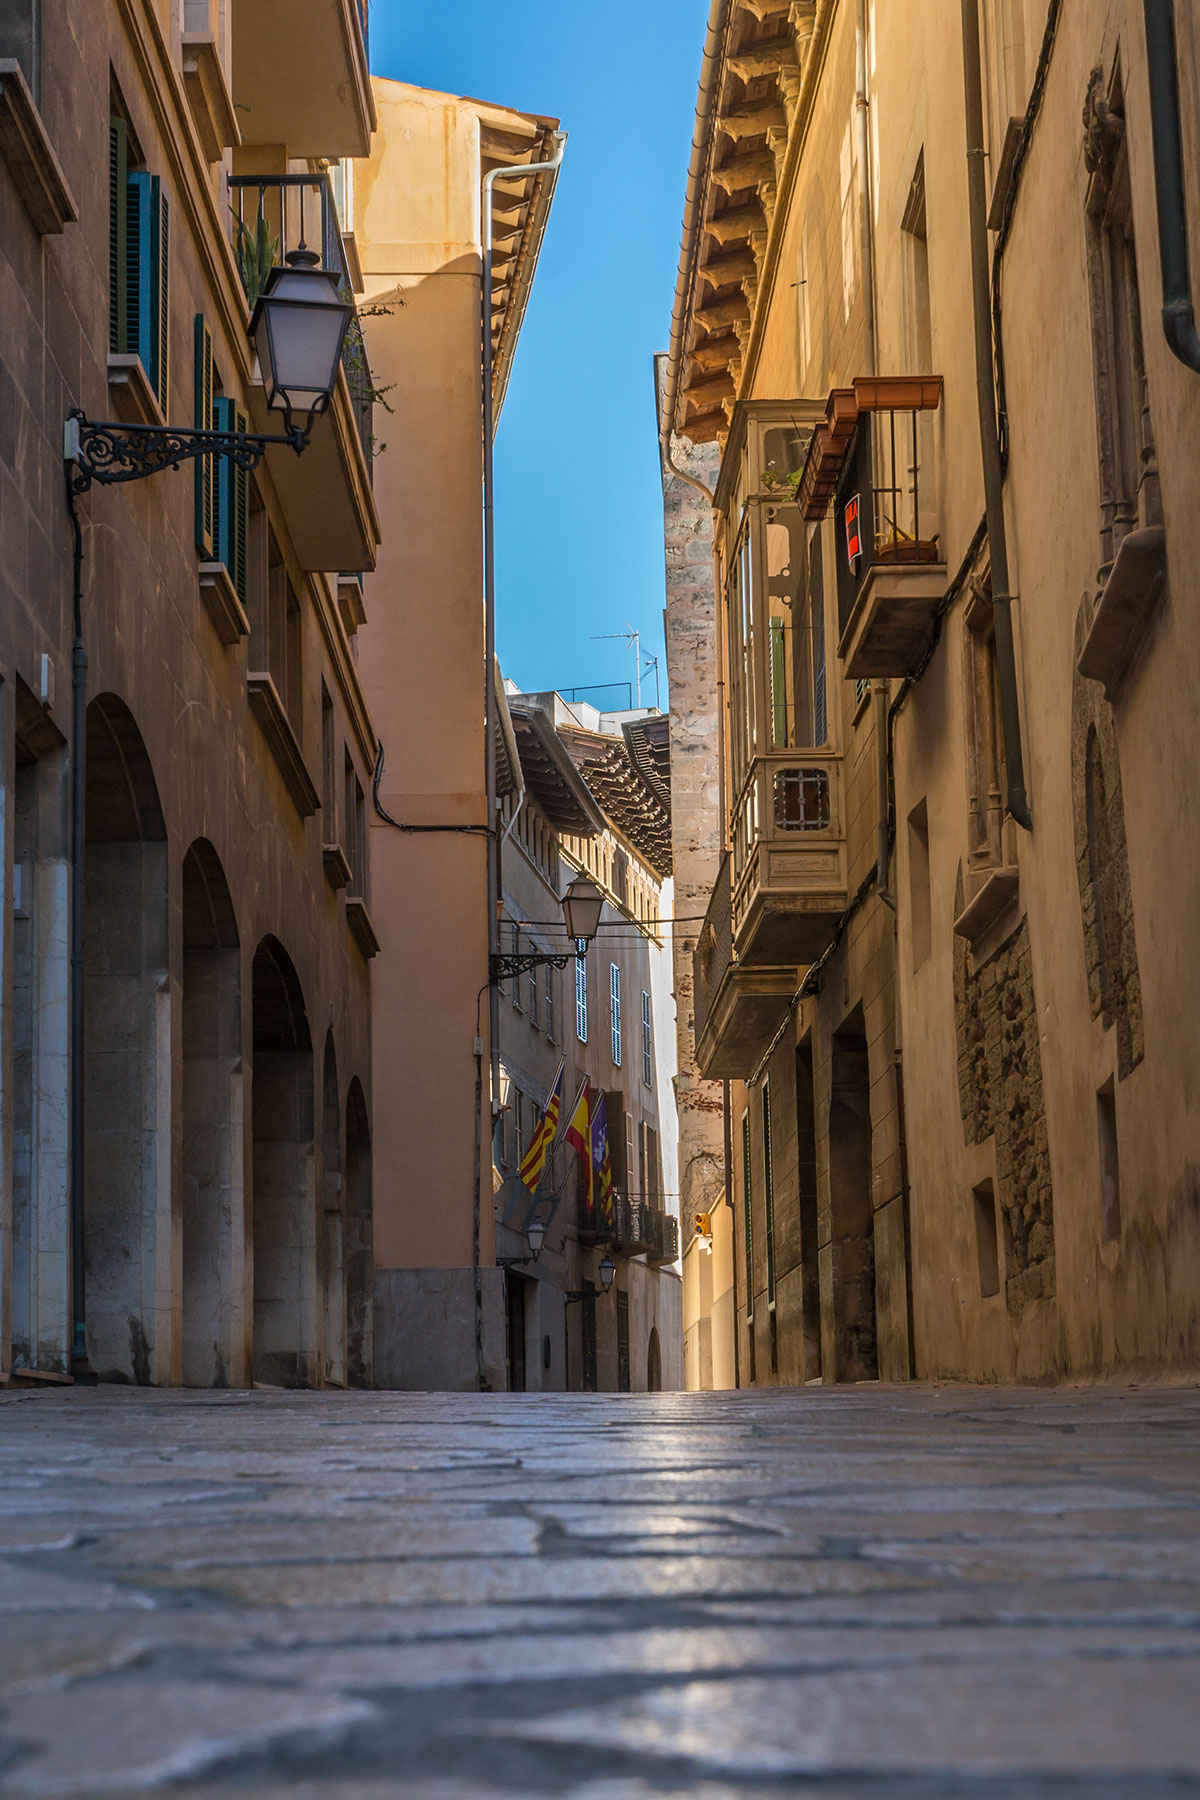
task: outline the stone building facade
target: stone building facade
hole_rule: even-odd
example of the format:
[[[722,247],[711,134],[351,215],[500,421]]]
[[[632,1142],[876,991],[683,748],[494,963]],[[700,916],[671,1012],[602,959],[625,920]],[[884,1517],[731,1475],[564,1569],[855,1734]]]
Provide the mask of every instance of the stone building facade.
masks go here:
[[[606,894],[600,927],[585,960],[535,970],[501,987],[501,1056],[507,1091],[494,1142],[497,1251],[511,1261],[505,1273],[507,1385],[529,1391],[642,1391],[683,1387],[671,966],[663,922],[671,908],[667,719],[658,713],[606,714],[553,693],[521,695],[510,688],[507,699],[513,751],[503,778],[502,946],[506,951],[556,955],[569,951],[560,898],[576,875],[585,871]],[[604,1096],[615,1197],[612,1226],[587,1202],[581,1160],[562,1137],[585,1078],[593,1097]],[[535,1195],[518,1175],[561,1062],[563,1099],[557,1138]],[[527,1226],[533,1217],[546,1225],[545,1245],[536,1260],[530,1259]],[[598,1268],[606,1255],[616,1264],[612,1288],[605,1294]]]
[[[344,161],[368,154],[374,123],[362,8],[335,0],[302,0],[286,9],[230,0],[10,0],[0,15],[0,667],[2,1035],[0,1039],[0,1380],[59,1382],[75,1370],[130,1383],[365,1385],[372,1381],[372,1206],[367,875],[360,808],[377,748],[359,682],[347,591],[373,563],[379,531],[371,487],[370,374],[350,352],[304,456],[272,450],[251,477],[204,462],[66,499],[63,427],[71,408],[127,425],[272,430],[247,330],[261,268],[298,244],[302,195],[310,239],[353,290]],[[85,679],[85,732],[73,724],[73,675]],[[71,956],[77,926],[82,960],[74,1011]]]
[[[1200,130],[1195,18],[1174,7],[1177,41],[1152,68],[1145,9],[1127,0],[1076,9],[1030,0],[892,7],[879,0],[731,0],[710,17],[662,427],[721,452],[713,508],[718,604],[722,864],[695,957],[699,1071],[728,1080],[739,1381],[1075,1378],[1195,1368],[1200,1267],[1194,1086],[1198,985],[1185,950],[1197,872],[1194,786],[1189,777],[1200,641],[1191,613],[1200,381],[1159,324],[1164,297],[1151,123],[1179,95],[1185,161]],[[973,214],[968,169],[986,176]],[[1200,201],[1184,200],[1194,241]]]

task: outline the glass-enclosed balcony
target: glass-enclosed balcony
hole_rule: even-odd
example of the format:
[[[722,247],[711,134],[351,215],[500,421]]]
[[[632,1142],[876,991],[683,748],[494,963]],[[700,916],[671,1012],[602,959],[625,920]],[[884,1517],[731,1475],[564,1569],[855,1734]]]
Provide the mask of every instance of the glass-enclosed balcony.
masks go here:
[[[932,637],[936,612],[946,587],[939,504],[939,443],[942,384],[940,377],[880,377],[857,380],[852,388],[832,392],[822,422],[814,434],[799,485],[800,508],[806,521],[818,523],[833,504],[839,651],[846,675],[859,679],[905,676],[916,668]]]
[[[728,684],[727,747],[732,945],[738,963],[755,966],[794,966],[812,961],[827,941],[829,925],[847,903],[841,759],[832,737],[829,677],[831,630],[820,532],[810,530],[796,496],[813,430],[824,410],[814,402],[758,402],[736,408],[716,501],[725,518],[722,539]]]

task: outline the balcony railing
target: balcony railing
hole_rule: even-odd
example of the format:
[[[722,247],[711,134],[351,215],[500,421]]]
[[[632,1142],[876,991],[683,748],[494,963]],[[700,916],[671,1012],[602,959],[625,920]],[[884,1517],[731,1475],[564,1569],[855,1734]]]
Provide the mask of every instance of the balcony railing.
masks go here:
[[[756,757],[735,803],[731,821],[731,943],[738,961],[757,966],[802,964],[812,961],[823,943],[827,920],[841,912],[846,898],[844,827],[841,816],[842,757],[828,749],[770,753]]]
[[[933,612],[945,588],[937,474],[938,418],[942,392],[941,377],[880,377],[856,380],[853,388],[834,390],[829,399],[825,423],[815,432],[799,487],[800,505],[807,519],[818,520],[834,505],[840,655],[848,675],[861,679],[908,674],[917,663],[932,633]]]
[[[644,1254],[653,1262],[671,1262],[678,1258],[678,1226],[675,1218],[646,1201],[616,1192],[613,1197],[611,1220],[606,1220],[598,1203],[590,1212],[585,1199],[579,1199],[578,1229],[581,1242],[591,1245],[607,1245],[617,1257],[631,1257]]]
[[[283,265],[290,250],[318,247],[323,268],[338,271],[340,299],[353,305],[354,294],[330,175],[324,173],[307,175],[229,176],[235,253],[248,304],[253,307],[273,267]],[[374,386],[367,358],[361,321],[356,310],[346,335],[342,360],[358,435],[368,471],[373,467],[373,420]],[[365,0],[359,0],[365,32]]]

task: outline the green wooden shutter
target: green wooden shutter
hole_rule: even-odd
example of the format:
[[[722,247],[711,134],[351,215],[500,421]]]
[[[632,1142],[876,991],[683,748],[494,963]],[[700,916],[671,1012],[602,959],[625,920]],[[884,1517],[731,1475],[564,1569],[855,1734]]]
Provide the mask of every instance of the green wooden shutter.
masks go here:
[[[746,1305],[748,1323],[754,1318],[753,1209],[750,1125],[748,1111],[742,1117],[742,1140],[745,1258],[747,1300]]]
[[[169,203],[166,196],[159,191],[156,196],[155,224],[157,232],[155,315],[154,323],[156,332],[156,390],[161,410],[165,419],[169,409],[169,240]]]
[[[109,349],[112,354],[124,352],[128,341],[127,268],[128,197],[127,188],[128,137],[126,121],[115,117],[110,119],[109,164],[110,187],[109,256]]]
[[[202,314],[196,314],[194,324],[194,426],[201,431],[213,428],[213,391],[212,338]],[[215,540],[214,513],[214,458],[209,455],[195,459],[195,540],[197,548],[206,561],[213,561]]]
[[[770,673],[773,744],[775,748],[788,748],[788,734],[785,655],[786,645],[784,620],[773,618],[769,620],[770,632]]]
[[[225,565],[240,600],[245,604],[247,595],[247,549],[249,474],[227,457],[217,457],[215,461],[214,505],[215,558]],[[248,429],[247,415],[228,397],[217,397],[213,406],[214,428],[223,431],[245,433]]]
[[[150,175],[139,170],[126,177],[127,219],[125,266],[126,270],[126,334],[121,349],[138,355],[153,387],[154,383],[154,349],[156,337],[152,327],[151,273],[153,266],[151,235],[152,200]]]

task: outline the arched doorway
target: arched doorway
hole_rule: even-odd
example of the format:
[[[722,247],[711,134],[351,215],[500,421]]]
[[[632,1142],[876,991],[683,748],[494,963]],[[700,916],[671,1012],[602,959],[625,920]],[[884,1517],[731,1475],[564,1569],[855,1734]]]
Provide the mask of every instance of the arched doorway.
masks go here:
[[[374,1385],[373,1295],[374,1273],[373,1240],[372,1159],[369,1125],[364,1090],[356,1076],[349,1086],[346,1109],[345,1216],[346,1333],[347,1382],[350,1387],[369,1388]]]
[[[278,939],[269,936],[259,944],[252,966],[253,1060],[252,1093],[253,1193],[253,1375],[258,1382],[287,1387],[315,1387],[319,1380],[319,1306],[312,1043],[303,994],[294,966]]]
[[[346,1301],[344,1200],[341,1161],[341,1139],[338,1076],[332,1029],[326,1036],[323,1076],[322,1133],[323,1197],[322,1220],[322,1274],[324,1301],[323,1376],[326,1386],[346,1386]]]
[[[183,865],[182,1113],[183,1131],[181,1223],[182,1327],[182,1378],[184,1385],[223,1387],[245,1381],[243,1295],[244,1241],[243,1096],[239,935],[227,881],[213,845],[202,838],[189,847]]]
[[[647,1357],[647,1392],[659,1392],[662,1388],[662,1367],[660,1339],[656,1327],[651,1327]]]
[[[172,1379],[169,1321],[171,1317],[170,999],[168,970],[167,838],[155,777],[140,730],[126,704],[112,693],[94,698],[87,710],[85,774],[85,891],[83,915],[84,1004],[85,1284],[89,1357],[102,1378],[144,1384]]]

